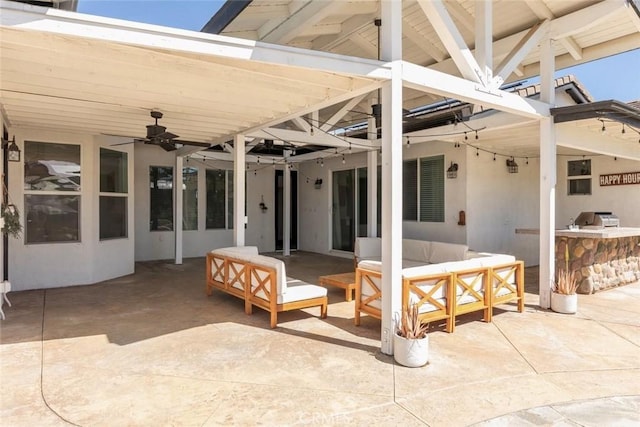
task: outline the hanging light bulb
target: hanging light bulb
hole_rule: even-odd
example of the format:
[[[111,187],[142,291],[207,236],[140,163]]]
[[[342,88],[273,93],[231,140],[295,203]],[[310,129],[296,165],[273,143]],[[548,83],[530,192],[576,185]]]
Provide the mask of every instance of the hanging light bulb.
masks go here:
[[[478,140],[479,139],[478,132],[476,129],[475,134],[475,139]]]
[[[406,139],[406,148],[408,149],[410,145],[410,139],[408,136]]]
[[[480,149],[476,148],[476,156],[479,157],[479,150]]]
[[[604,134],[606,133],[606,129],[605,124],[603,120],[601,120],[602,124],[601,133]]]
[[[493,161],[496,161],[496,153],[493,153]]]
[[[626,133],[625,126],[624,122],[622,125],[622,129],[621,133],[624,134]]]
[[[464,133],[464,139],[467,140],[468,140],[468,136],[466,130]]]
[[[257,164],[260,164],[260,158],[258,155],[257,160]]]
[[[350,155],[352,152],[352,147],[351,143],[349,143],[349,147],[348,151]]]
[[[324,162],[322,158],[320,161],[320,166],[323,167],[324,167]]]
[[[346,162],[344,154],[342,154],[342,164],[345,164]]]
[[[529,160],[527,156],[526,161],[527,166],[529,164]]]

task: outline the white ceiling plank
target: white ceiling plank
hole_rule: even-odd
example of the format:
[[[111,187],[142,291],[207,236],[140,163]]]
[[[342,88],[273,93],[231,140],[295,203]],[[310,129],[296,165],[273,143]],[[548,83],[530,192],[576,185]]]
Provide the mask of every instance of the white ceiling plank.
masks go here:
[[[549,21],[545,21],[532,27],[528,32],[503,60],[496,69],[496,76],[499,80],[496,83],[498,88],[516,68],[530,51],[534,47],[538,44],[541,39],[547,34],[549,26]]]
[[[482,84],[482,74],[478,64],[459,31],[450,16],[442,0],[417,0],[425,15],[431,23],[458,69],[465,79]]]
[[[403,61],[402,70],[405,87],[411,88],[470,103],[482,105],[486,108],[493,108],[514,114],[537,119],[549,116],[549,105],[535,100],[523,98],[515,94],[499,90],[494,93],[489,93],[483,90],[479,90],[476,83],[428,68],[409,63]]]
[[[353,33],[349,40],[356,45],[361,48],[364,52],[363,57],[370,57],[377,58],[378,52],[377,46],[374,45],[365,38],[359,33]]]
[[[553,20],[555,17],[553,13],[546,5],[543,1],[537,0],[526,0],[527,6],[535,13],[538,18],[546,20]],[[559,39],[560,42],[576,60],[581,59],[581,48],[574,39],[570,36],[562,38]]]
[[[342,31],[337,35],[332,37],[330,36],[321,36],[314,40],[312,48],[315,50],[331,51],[343,43],[351,37],[351,35],[356,33],[368,27],[373,25],[373,22],[377,15],[373,14],[367,15],[357,15],[350,18],[342,23]]]
[[[465,28],[470,34],[474,34],[475,28],[475,20],[473,16],[463,8],[459,1],[444,1],[447,9],[451,15],[458,19],[463,28]]]
[[[317,36],[326,35],[339,34],[342,30],[342,25],[338,23],[332,24],[320,24],[304,29],[300,34],[301,37],[313,37]]]
[[[446,57],[445,53],[438,48],[434,45],[423,35],[410,24],[404,20],[403,25],[403,34],[413,43],[418,47],[425,53],[438,62],[443,61]]]
[[[608,19],[612,15],[626,9],[627,5],[626,0],[607,0],[579,10],[567,15],[553,19],[551,22],[550,35],[555,40],[573,35],[577,33],[584,32],[591,28]]]
[[[19,6],[15,7],[11,1],[1,3],[0,25],[14,25],[18,28],[29,29],[130,45],[144,46],[148,48],[175,50],[235,59],[250,59],[269,63],[307,68],[307,73],[320,73],[324,72],[341,73],[372,78],[388,78],[389,70],[385,68],[377,61],[350,57],[323,52],[305,50],[204,33],[162,28],[164,37],[158,37],[158,27],[134,23],[119,21],[117,26],[113,24],[114,20],[102,19],[85,15],[46,8],[46,16],[38,7],[25,10]]]
[[[594,132],[578,126],[574,123],[562,123],[556,125],[556,139],[559,146],[577,149],[595,153],[633,160],[640,161],[640,145],[635,141],[630,141],[614,137],[610,134],[603,135],[598,131]]]
[[[626,10],[627,10],[627,14],[636,28],[639,33],[640,31],[640,17],[636,11],[636,10],[640,10],[640,1],[636,0],[631,0],[634,2],[635,6],[635,11],[634,8],[631,4],[628,4]]]
[[[259,39],[265,42],[272,43],[285,44],[291,41],[301,34],[305,29],[313,26],[321,21],[336,10],[340,8],[340,2],[320,1],[306,1],[283,21],[277,20],[276,23],[270,21],[258,30],[258,35]]]
[[[569,36],[570,37],[561,38],[559,41],[567,50],[572,57],[576,60],[582,59],[582,48],[578,44],[573,38]]]
[[[364,95],[357,96],[351,99],[339,110],[335,113],[324,123],[319,128],[324,132],[330,131],[333,126],[347,114],[367,96],[367,94],[362,94]]]

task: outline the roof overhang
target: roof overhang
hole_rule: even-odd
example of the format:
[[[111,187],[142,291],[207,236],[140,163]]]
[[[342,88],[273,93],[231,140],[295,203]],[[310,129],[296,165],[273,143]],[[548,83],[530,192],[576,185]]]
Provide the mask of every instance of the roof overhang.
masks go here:
[[[605,100],[596,102],[562,107],[552,108],[550,111],[555,123],[560,123],[588,119],[606,119],[619,122],[640,129],[640,110],[633,107],[628,104],[614,100]]]

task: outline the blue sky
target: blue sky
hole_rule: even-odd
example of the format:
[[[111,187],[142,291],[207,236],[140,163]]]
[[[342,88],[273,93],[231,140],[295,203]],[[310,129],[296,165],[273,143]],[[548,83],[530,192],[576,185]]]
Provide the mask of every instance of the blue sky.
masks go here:
[[[79,0],[78,7],[78,12],[96,15],[198,31],[203,27],[224,2],[223,0],[106,0]],[[629,52],[558,71],[556,75],[574,74],[586,88],[596,101],[614,99],[625,102],[640,100],[640,48]]]

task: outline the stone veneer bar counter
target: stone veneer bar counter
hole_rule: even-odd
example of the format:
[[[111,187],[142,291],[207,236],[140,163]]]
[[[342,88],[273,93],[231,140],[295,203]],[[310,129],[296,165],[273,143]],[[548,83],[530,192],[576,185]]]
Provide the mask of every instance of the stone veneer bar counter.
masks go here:
[[[557,230],[555,242],[556,264],[556,270],[564,269],[567,264],[570,270],[574,271],[579,284],[578,292],[582,294],[590,294],[597,291],[630,283],[640,281],[640,228],[617,227],[600,229]]]

